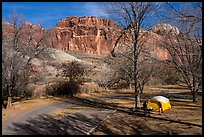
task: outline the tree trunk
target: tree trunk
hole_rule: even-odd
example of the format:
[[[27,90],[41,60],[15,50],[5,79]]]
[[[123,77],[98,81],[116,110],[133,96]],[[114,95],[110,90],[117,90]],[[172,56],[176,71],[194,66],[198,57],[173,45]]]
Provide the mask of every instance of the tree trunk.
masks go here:
[[[135,88],[134,86],[135,90],[135,109],[140,109],[140,100],[138,82],[138,36],[140,28],[139,24],[137,24],[133,27],[134,29],[134,48],[133,52],[134,52],[133,56],[135,57],[133,57],[134,63],[134,84]],[[137,23],[136,21],[135,23]]]
[[[140,96],[138,92],[139,91],[135,91],[135,109],[140,109]]]
[[[197,93],[198,92],[194,91],[192,93],[193,98],[193,102],[197,102]]]
[[[12,106],[12,102],[11,104],[12,100],[12,97],[10,95],[8,98],[7,107],[5,108],[10,109]]]

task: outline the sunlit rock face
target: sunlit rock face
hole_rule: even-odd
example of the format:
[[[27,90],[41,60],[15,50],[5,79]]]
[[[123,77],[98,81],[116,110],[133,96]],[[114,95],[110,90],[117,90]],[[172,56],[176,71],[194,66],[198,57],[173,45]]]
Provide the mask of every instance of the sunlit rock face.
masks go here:
[[[152,57],[156,59],[164,61],[164,60],[168,60],[170,56],[169,55],[167,51],[167,50],[164,49],[161,45],[162,42],[164,38],[163,35],[160,35],[151,31],[147,31],[147,34],[145,38],[146,40],[144,45],[149,52],[151,56]]]
[[[92,16],[88,17],[78,17],[74,16],[74,17],[65,18],[59,21],[59,22],[51,31],[51,40],[50,38],[53,47],[56,48],[66,51],[70,50],[71,51],[77,51],[84,52],[97,55],[101,55],[110,52],[115,42],[118,35],[121,30],[112,20],[97,18]]]
[[[46,42],[46,46],[62,50],[63,51],[74,51],[97,55],[104,55],[109,54],[113,48],[115,44],[116,40],[121,33],[122,29],[116,25],[114,21],[106,19],[99,18],[91,16],[87,16],[81,17],[72,16],[72,17],[63,18],[58,22],[56,26],[48,31],[48,30],[41,28],[41,26],[37,24],[32,24],[26,21],[23,28],[21,31],[25,33],[21,36],[26,40],[28,32],[25,32],[31,28],[32,28],[32,32],[33,42],[37,42],[47,31],[48,33],[46,37],[45,36]],[[169,56],[167,52],[159,46],[159,41],[161,41],[162,37],[170,33],[173,34],[179,34],[179,31],[177,27],[166,24],[158,24],[147,30],[142,29],[139,35],[142,36],[142,34],[147,33],[142,39],[145,43],[144,45],[150,52],[152,56],[160,60],[165,60],[169,58]],[[14,31],[13,25],[7,22],[2,22],[3,34],[8,34]],[[118,43],[122,46],[116,49],[122,50],[123,43]],[[127,41],[131,43],[131,38]]]

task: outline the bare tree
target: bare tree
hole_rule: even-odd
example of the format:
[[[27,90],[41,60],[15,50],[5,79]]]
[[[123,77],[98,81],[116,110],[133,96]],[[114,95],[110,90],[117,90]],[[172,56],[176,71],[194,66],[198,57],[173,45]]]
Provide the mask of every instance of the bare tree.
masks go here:
[[[179,80],[181,77],[181,76],[180,72],[176,69],[175,68],[172,64],[172,63],[167,60],[168,61],[163,61],[159,62],[157,66],[155,71],[154,72],[153,77],[163,84],[171,84],[173,85],[178,84]]]
[[[131,72],[132,70],[132,66],[131,62],[126,59],[128,58],[126,58],[121,55],[118,55],[114,57],[114,58],[110,56],[106,57],[106,59],[105,61],[111,69],[111,73],[109,79],[105,85],[109,88],[127,88],[129,86],[131,89],[132,81],[132,77],[133,77]]]
[[[145,32],[142,33],[142,28],[144,27],[145,23],[145,19],[146,19],[153,15],[154,11],[158,9],[160,4],[148,2],[115,2],[117,3],[112,3],[111,10],[112,13],[114,13],[112,16],[113,20],[115,20],[123,29],[117,40],[113,49],[112,52],[113,57],[119,55],[115,53],[117,52],[116,48],[120,48],[121,53],[119,53],[128,59],[131,63],[130,64],[130,70],[132,74],[133,83],[134,87],[135,99],[135,107],[136,109],[140,108],[140,100],[139,89],[141,89],[139,83],[139,69],[138,64],[144,60],[144,57],[140,57],[140,53],[144,53],[147,52],[147,47],[146,49],[144,45],[146,40],[145,39]]]
[[[138,73],[139,77],[139,81],[138,84],[140,93],[143,93],[144,92],[144,88],[146,84],[147,84],[150,79],[150,77],[154,74],[156,67],[157,63],[158,65],[157,61],[151,58],[148,60],[144,60],[144,61],[139,63],[138,68],[139,66],[139,75]]]
[[[170,61],[174,66],[181,74],[182,75],[182,79],[179,81],[186,84],[189,89],[192,93],[194,103],[197,99],[197,94],[202,85],[202,45],[200,40],[187,36],[183,34],[180,34],[174,38],[172,35],[170,39],[167,35],[165,38],[165,42],[162,43],[162,46],[166,48],[171,57]]]
[[[69,81],[77,81],[75,82],[80,83],[84,80],[83,79],[84,74],[85,76],[86,70],[85,66],[77,61],[70,61],[72,62],[62,64],[62,68],[63,70],[62,72],[63,76],[69,79]]]
[[[29,82],[29,77],[30,73],[29,72],[31,65],[31,60],[35,58],[40,54],[42,53],[45,48],[44,42],[48,34],[42,27],[41,25],[35,26],[26,24],[25,19],[14,11],[13,12],[10,16],[9,15],[8,22],[3,22],[2,37],[3,35],[2,42],[2,80],[3,92],[2,92],[4,96],[8,96],[8,107],[12,106],[11,105],[11,97],[13,96],[17,96],[21,95],[25,96],[27,92],[27,86]]]
[[[125,87],[126,89],[129,85],[129,87],[131,91],[132,87],[134,84],[133,73],[134,75],[133,69],[134,69],[132,60],[131,60],[123,55],[122,52],[115,57],[114,58],[110,57],[107,57],[106,59],[106,63],[111,67],[112,71],[112,75],[106,86],[110,88],[111,87],[115,87],[115,85],[118,85],[118,88]],[[138,64],[138,80],[137,78],[138,85],[138,89],[140,93],[143,93],[144,89],[144,87],[150,79],[151,76],[155,70],[155,67],[157,63],[157,61],[148,54],[150,56],[148,57],[139,59]],[[126,55],[127,57],[127,54]],[[130,57],[131,59],[131,56]]]
[[[86,66],[81,63],[75,60],[70,62],[64,63],[57,68],[60,70],[62,70],[62,72],[59,76],[62,78],[64,78],[64,80],[59,83],[55,89],[54,94],[55,95],[68,95],[72,96],[80,91],[80,87],[79,85],[83,83],[86,75],[85,75],[87,71]]]
[[[171,11],[171,18],[168,18],[168,21],[174,22],[174,24],[178,26],[180,30],[180,34],[178,35],[174,35],[170,34],[164,35],[161,45],[167,50],[170,56],[170,61],[179,72],[181,73],[182,77],[181,82],[186,84],[188,88],[191,92],[193,96],[193,99],[194,103],[197,99],[197,96],[198,92],[202,85],[202,29],[202,25],[201,27],[202,21],[202,4],[200,3],[191,3],[191,5],[183,5],[183,9],[179,10],[171,3],[167,3],[169,7],[170,5]]]

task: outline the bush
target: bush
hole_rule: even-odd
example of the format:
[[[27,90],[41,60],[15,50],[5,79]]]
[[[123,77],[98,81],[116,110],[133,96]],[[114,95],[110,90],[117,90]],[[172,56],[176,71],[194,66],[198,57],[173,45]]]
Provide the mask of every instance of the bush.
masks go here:
[[[77,83],[82,82],[83,82],[83,79],[86,73],[86,69],[85,66],[80,63],[76,61],[70,61],[72,62],[62,64],[62,66],[61,66],[63,70],[62,73],[63,73],[62,75],[67,78],[70,80],[68,81],[76,81]]]
[[[66,81],[62,81],[54,85],[53,85],[52,89],[48,89],[47,92],[48,95],[61,96],[72,96],[78,93],[80,93],[80,86],[84,80],[85,72],[86,74],[86,69],[84,65],[76,61],[72,61],[70,62],[64,63],[58,68],[62,69],[62,73],[61,77],[67,78],[66,79]]]
[[[79,86],[80,84],[74,81],[71,81],[67,82],[61,82],[51,86],[52,87],[48,87],[46,93],[47,95],[58,96],[69,96],[73,97],[76,94],[80,92],[80,86]]]

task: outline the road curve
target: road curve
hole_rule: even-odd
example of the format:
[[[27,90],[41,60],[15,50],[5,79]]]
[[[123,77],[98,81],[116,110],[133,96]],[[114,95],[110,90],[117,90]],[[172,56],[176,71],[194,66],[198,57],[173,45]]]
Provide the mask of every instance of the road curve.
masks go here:
[[[17,115],[11,119],[5,122],[2,126],[2,135],[87,135],[91,134],[98,125],[102,122],[104,118],[111,115],[115,112],[112,110],[101,108],[81,109],[78,111],[65,116],[58,119],[54,118],[52,115],[48,115],[50,114],[58,109],[67,108],[71,108],[76,105],[78,105],[73,102],[66,101],[62,102],[63,101],[52,104],[50,104],[42,106],[29,110],[24,113],[20,113],[20,115]]]
[[[51,113],[57,110],[58,109],[71,107],[74,105],[67,102],[57,102],[53,104],[44,105],[40,107],[34,108],[25,112],[26,113],[20,113],[22,114],[18,115],[11,119],[5,122],[3,126],[2,124],[2,135],[15,135],[19,133],[15,130],[12,129],[15,129],[14,123],[25,123],[30,119],[34,119],[38,117],[39,115],[43,115]]]

